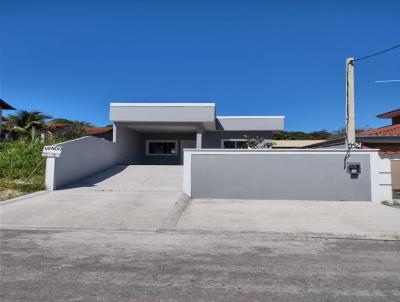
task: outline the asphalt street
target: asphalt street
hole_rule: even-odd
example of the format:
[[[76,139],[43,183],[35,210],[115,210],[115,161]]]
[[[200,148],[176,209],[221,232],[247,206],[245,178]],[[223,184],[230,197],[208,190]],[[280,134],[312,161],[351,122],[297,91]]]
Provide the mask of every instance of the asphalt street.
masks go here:
[[[341,239],[293,236],[281,234],[252,232],[162,231],[96,231],[69,229],[49,230],[3,229],[1,233],[1,301],[119,301],[311,301],[400,301],[400,241]]]

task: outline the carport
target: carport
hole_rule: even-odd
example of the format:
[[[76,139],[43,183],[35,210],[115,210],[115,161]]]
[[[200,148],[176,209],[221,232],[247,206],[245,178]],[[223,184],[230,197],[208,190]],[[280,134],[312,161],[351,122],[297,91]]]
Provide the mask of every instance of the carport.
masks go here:
[[[144,103],[111,103],[110,108],[110,119],[113,123],[114,131],[114,135],[113,140],[116,144],[118,149],[118,163],[123,164],[149,164],[178,165],[183,164],[183,148],[202,148],[202,136],[205,130],[215,130],[215,104],[206,103],[194,104],[178,104],[174,103],[170,104]]]

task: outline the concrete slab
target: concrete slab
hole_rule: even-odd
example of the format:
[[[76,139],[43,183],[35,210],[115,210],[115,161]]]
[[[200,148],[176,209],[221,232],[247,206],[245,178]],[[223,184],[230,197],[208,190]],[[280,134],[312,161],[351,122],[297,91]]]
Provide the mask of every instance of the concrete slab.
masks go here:
[[[316,234],[337,237],[352,237],[386,239],[400,239],[400,209],[394,208],[371,202],[354,202],[280,201],[242,200],[195,199],[191,201],[177,225],[177,230],[194,230],[244,232],[271,232],[297,234]]]
[[[0,217],[1,227],[36,228],[72,228],[95,229],[155,229],[161,227],[167,214],[179,199],[182,181],[182,166],[117,166],[94,176],[63,190],[56,191],[22,200],[18,202],[0,204]]]

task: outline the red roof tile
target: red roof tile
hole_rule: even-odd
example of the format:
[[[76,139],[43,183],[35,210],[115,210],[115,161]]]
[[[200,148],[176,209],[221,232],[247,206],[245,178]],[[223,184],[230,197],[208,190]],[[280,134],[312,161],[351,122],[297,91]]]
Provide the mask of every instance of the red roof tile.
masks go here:
[[[368,130],[363,132],[357,133],[357,136],[400,136],[400,124],[396,124],[392,125],[379,128],[373,129]]]
[[[110,131],[114,128],[112,127],[90,127],[86,128],[86,130],[87,134],[91,135],[103,133]]]

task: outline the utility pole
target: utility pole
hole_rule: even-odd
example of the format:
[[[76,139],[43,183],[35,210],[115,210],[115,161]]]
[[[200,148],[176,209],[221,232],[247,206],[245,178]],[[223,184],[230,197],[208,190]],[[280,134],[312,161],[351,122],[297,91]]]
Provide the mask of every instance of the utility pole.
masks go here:
[[[355,136],[355,113],[354,90],[354,58],[347,58],[346,61],[346,130],[346,142],[347,146],[345,147],[355,148],[356,137]]]

